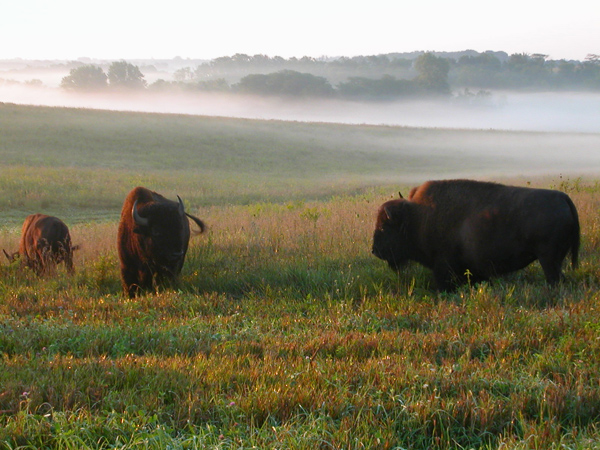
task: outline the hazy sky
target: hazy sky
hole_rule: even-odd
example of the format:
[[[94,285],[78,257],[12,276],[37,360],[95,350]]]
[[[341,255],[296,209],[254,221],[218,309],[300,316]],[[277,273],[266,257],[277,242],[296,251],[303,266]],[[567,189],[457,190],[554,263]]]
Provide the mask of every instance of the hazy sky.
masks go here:
[[[357,2],[333,0],[274,1],[268,0],[172,0],[168,1],[108,0],[91,2],[79,0],[1,0],[0,33],[0,59],[72,59],[87,57],[106,59],[167,58],[176,57],[208,59],[241,53],[288,57],[352,56],[421,50],[454,51],[466,49],[504,51],[511,53],[544,53],[555,59],[584,59],[589,53],[600,54],[600,6],[594,0],[573,0],[566,2],[549,2],[545,0],[506,0],[502,1],[456,0],[432,1],[374,0]]]

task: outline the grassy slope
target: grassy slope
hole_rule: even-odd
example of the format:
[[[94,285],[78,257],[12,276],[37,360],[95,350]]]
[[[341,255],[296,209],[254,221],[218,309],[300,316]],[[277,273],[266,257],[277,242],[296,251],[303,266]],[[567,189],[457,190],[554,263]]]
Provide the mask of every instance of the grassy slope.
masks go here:
[[[14,266],[0,266],[0,448],[279,448],[560,448],[598,448],[600,403],[600,297],[599,198],[596,183],[558,179],[535,182],[568,190],[579,208],[583,234],[582,264],[557,291],[546,288],[537,265],[510,277],[440,297],[430,290],[429,272],[413,265],[397,276],[369,254],[374,209],[398,187],[364,189],[373,173],[388,175],[402,168],[408,176],[420,176],[417,167],[427,167],[428,157],[405,167],[406,155],[396,156],[393,144],[402,139],[415,156],[433,132],[458,145],[456,132],[297,124],[12,107],[0,111],[14,120],[0,123],[8,138],[3,141],[2,199],[22,199],[22,209],[41,208],[46,188],[69,199],[57,201],[56,210],[81,222],[72,227],[75,241],[85,244],[76,257],[77,275],[70,279],[61,270],[55,279],[38,279]],[[178,292],[162,292],[131,301],[121,298],[114,244],[116,221],[85,221],[103,208],[112,219],[131,183],[152,183],[170,192],[181,192],[211,229],[207,235],[194,238]],[[257,190],[264,197],[243,197],[207,183],[198,194],[194,175],[214,176],[219,168],[223,184]],[[210,134],[216,143],[203,145],[204,163],[184,144],[186,135],[193,144]],[[371,140],[384,164],[361,156],[361,139]],[[0,246],[14,245],[18,237],[16,225],[0,229]],[[87,159],[96,126],[103,151],[107,158]],[[19,218],[10,202],[0,209],[5,224]],[[189,162],[181,167],[164,151],[168,143]],[[291,164],[284,155],[308,147],[315,149]],[[490,132],[475,132],[476,139],[491,145]],[[47,141],[31,130],[42,124]],[[146,135],[166,123],[153,140]],[[146,156],[132,163],[136,148]]]
[[[594,135],[415,129],[390,127],[314,124],[69,109],[31,107],[0,104],[0,171],[0,214],[14,221],[24,213],[41,209],[81,220],[91,215],[96,219],[99,211],[115,218],[125,193],[138,184],[147,185],[171,197],[180,194],[190,206],[253,203],[263,201],[287,201],[323,198],[392,182],[407,185],[430,178],[469,175],[488,176],[492,175],[513,176],[532,174],[534,165],[545,174],[600,169],[598,161],[579,158],[577,152],[591,154],[600,146],[600,136]]]

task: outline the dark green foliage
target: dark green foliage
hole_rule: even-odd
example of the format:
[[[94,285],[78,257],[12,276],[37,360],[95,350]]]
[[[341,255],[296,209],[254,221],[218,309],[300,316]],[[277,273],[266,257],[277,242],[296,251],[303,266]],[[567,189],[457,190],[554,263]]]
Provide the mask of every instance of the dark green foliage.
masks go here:
[[[414,63],[414,67],[418,74],[416,78],[416,82],[422,88],[424,92],[434,94],[449,94],[450,88],[448,81],[448,74],[450,69],[450,65],[447,59],[435,56],[433,53],[425,53],[417,58]]]
[[[68,90],[89,91],[104,90],[107,86],[107,77],[101,67],[90,65],[84,65],[70,70],[69,75],[63,78],[61,82],[61,87]]]
[[[146,87],[146,81],[144,80],[144,76],[138,67],[125,61],[112,62],[108,70],[108,74],[107,76],[109,84],[111,88],[126,89],[141,89]]]
[[[380,79],[372,79],[361,77],[351,77],[345,82],[339,84],[337,89],[340,96],[348,99],[387,100],[392,100],[403,97],[405,98],[418,95],[423,92],[420,86],[412,80],[397,79],[391,76],[385,76]]]
[[[442,52],[421,52],[321,59],[304,57],[299,59],[239,54],[229,57],[221,57],[193,68],[180,69],[176,74],[176,82],[170,84],[161,79],[156,88],[185,87],[196,90],[252,92],[256,94],[306,96],[308,90],[286,85],[280,81],[286,78],[295,78],[305,86],[311,86],[310,95],[335,95],[342,98],[372,100],[408,98],[416,95],[449,94],[451,90],[465,88],[548,90],[598,90],[600,86],[600,66],[597,55],[590,55],[583,61],[550,60],[547,55],[535,54],[515,54],[509,55],[504,52],[485,52],[465,51],[452,53]],[[220,80],[216,87],[213,80]]]
[[[249,75],[241,79],[239,83],[234,86],[236,91],[249,94],[306,97],[331,97],[334,92],[333,88],[325,78],[289,70],[285,70],[278,72],[266,75],[259,74]]]

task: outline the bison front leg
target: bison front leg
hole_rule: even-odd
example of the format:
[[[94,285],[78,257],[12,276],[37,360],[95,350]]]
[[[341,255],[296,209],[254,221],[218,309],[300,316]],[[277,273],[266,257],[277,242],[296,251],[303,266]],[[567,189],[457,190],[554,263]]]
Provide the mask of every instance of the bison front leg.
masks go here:
[[[128,297],[128,298],[132,298],[136,296],[138,288],[137,281],[137,277],[133,277],[130,272],[125,270],[121,270],[122,287],[124,295]]]
[[[62,261],[67,271],[72,276],[75,272],[73,260],[73,250],[69,241],[68,245],[61,244],[56,261],[57,264]]]
[[[121,268],[121,272],[122,286],[124,295],[129,298],[133,298],[137,295],[140,290],[140,282],[137,270],[133,270],[126,268]]]
[[[72,256],[73,255],[69,255],[64,261],[67,272],[71,275],[73,275],[75,272]]]
[[[436,262],[433,268],[434,276],[438,290],[445,292],[450,292],[455,291],[457,287],[466,283],[475,283],[483,280],[483,279],[470,272],[465,266],[458,262],[450,261],[444,259]]]
[[[43,260],[39,258],[32,258],[27,261],[26,266],[30,268],[35,274],[39,276],[43,276],[45,272],[45,264]]]
[[[433,269],[433,273],[436,284],[438,290],[444,292],[450,292],[455,290],[457,286],[457,279],[456,274],[452,267],[448,262],[444,260],[445,261],[439,261],[434,265]]]

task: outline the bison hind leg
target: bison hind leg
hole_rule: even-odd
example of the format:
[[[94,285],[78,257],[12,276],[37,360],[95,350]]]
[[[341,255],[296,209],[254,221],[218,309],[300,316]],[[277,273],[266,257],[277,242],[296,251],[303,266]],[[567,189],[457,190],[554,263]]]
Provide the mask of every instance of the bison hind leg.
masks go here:
[[[541,266],[548,284],[555,285],[561,281],[563,277],[562,270],[562,263],[563,259],[557,258],[552,258],[540,257],[539,260]]]
[[[556,248],[554,249],[547,249],[539,253],[538,259],[545,275],[547,282],[551,285],[555,285],[563,279],[562,268],[563,262],[568,252],[568,248]]]

